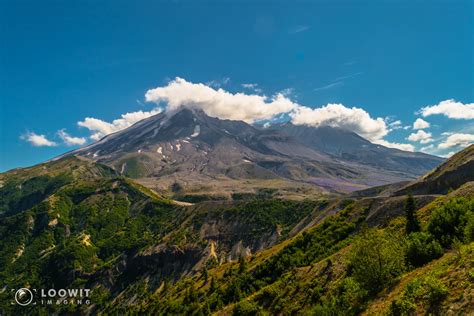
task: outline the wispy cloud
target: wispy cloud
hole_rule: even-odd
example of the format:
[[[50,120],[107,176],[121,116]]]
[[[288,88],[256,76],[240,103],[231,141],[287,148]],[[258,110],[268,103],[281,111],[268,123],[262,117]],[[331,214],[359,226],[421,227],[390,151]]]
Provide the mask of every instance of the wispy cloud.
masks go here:
[[[363,74],[363,72],[358,72],[356,73],[355,73],[339,77],[336,78],[332,81],[341,81],[347,79],[353,78],[355,77]]]
[[[241,84],[241,85],[243,88],[255,91],[257,93],[261,93],[262,91],[263,90],[259,88],[257,83],[243,83],[245,84]]]
[[[339,86],[343,85],[344,83],[341,81],[337,82],[335,82],[327,85],[315,88],[314,91],[318,91],[325,90]]]
[[[385,118],[387,119],[385,120],[388,126],[390,131],[398,130],[403,128],[403,124],[402,124],[401,120],[392,120],[392,119],[390,116],[389,118]]]
[[[292,95],[294,95],[295,90],[293,89],[295,88],[286,88],[282,90],[278,93],[280,93],[285,96],[288,97]]]
[[[245,83],[240,85],[242,86],[242,87],[250,89],[256,88],[259,85],[255,83]]]
[[[62,129],[57,132],[58,135],[63,141],[67,146],[82,145],[83,145],[86,143],[86,139],[83,137],[75,137],[68,134],[65,130],[66,129]]]
[[[230,82],[230,78],[228,77],[223,77],[223,78],[216,80],[211,80],[205,84],[211,87],[219,89],[220,88],[226,85]]]
[[[411,152],[415,151],[415,147],[413,145],[405,143],[400,143],[387,141],[383,139],[379,139],[374,141],[375,144],[378,144],[386,147],[400,149],[398,150],[411,151]]]
[[[303,32],[308,31],[311,27],[307,25],[301,25],[297,26],[292,29],[287,33],[291,34],[294,34]]]

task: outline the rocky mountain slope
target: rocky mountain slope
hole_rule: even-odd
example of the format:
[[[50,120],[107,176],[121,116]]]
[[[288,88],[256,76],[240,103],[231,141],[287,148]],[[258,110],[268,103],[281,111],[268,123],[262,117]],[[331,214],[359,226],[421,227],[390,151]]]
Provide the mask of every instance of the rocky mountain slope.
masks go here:
[[[339,197],[314,195],[300,201],[282,199],[265,190],[247,200],[208,201],[185,205],[153,191],[122,175],[112,168],[79,156],[69,156],[29,168],[14,170],[0,175],[0,283],[4,285],[0,292],[0,308],[9,314],[54,313],[110,314],[115,313],[188,314],[192,313],[229,315],[270,314],[335,314],[354,315],[363,312],[375,314],[446,313],[450,310],[461,314],[473,309],[472,288],[462,283],[471,277],[474,235],[474,182],[466,182],[447,195],[415,195],[411,205],[406,196]],[[11,290],[22,287],[41,288],[91,288],[91,305],[52,305],[23,307],[12,303]],[[473,159],[471,147],[447,161],[443,170],[454,172]],[[415,231],[408,231],[406,211],[412,204],[419,224]],[[369,276],[364,274],[368,266],[373,270]],[[471,169],[463,170],[470,176]]]
[[[404,194],[408,193],[417,194],[445,194],[450,190],[456,189],[468,181],[474,181],[474,144],[462,151],[457,153],[447,161],[440,165],[431,172],[422,177],[416,181],[410,183],[397,191],[397,194]]]
[[[441,158],[417,152],[408,152],[386,147],[372,143],[353,132],[348,131],[335,127],[324,126],[322,127],[312,127],[287,123],[273,128],[280,131],[284,134],[292,137],[299,142],[314,150],[332,155],[341,159],[375,167],[380,169],[397,171],[417,176],[422,175],[442,162]]]
[[[252,192],[260,188],[275,187],[286,191],[285,195],[291,195],[289,188],[299,186],[303,191],[326,192],[349,192],[371,186],[391,183],[414,178],[433,168],[441,162],[440,158],[419,153],[410,153],[375,145],[355,134],[335,128],[315,128],[287,125],[269,129],[260,129],[240,121],[222,120],[207,116],[204,112],[185,108],[175,113],[162,113],[139,122],[125,130],[112,134],[93,144],[67,154],[81,156],[107,165],[123,175],[136,179],[144,185],[160,192],[167,192],[178,181],[180,191],[226,196],[238,192]]]

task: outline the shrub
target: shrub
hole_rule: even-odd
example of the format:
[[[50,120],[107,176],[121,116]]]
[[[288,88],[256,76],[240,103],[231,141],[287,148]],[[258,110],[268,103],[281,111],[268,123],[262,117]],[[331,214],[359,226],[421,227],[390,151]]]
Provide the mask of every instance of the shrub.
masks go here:
[[[259,306],[254,302],[246,300],[244,300],[236,305],[233,311],[232,315],[238,316],[242,315],[243,316],[262,315],[262,308]]]
[[[424,280],[424,285],[421,297],[425,302],[425,303],[429,309],[436,308],[442,301],[446,296],[448,292],[446,286],[442,282],[437,279],[433,277],[429,277]]]
[[[367,290],[370,294],[375,294],[387,285],[391,283],[391,281],[405,270],[405,264],[403,248],[399,240],[390,234],[376,229],[371,229],[362,233],[360,237],[355,240],[349,258],[349,266],[352,272],[354,279],[361,284],[363,288]]]
[[[401,297],[392,302],[390,307],[389,314],[394,315],[412,315],[416,308],[416,305],[422,305],[427,313],[428,314],[432,313],[436,314],[438,311],[440,303],[443,301],[447,294],[446,286],[436,278],[432,276],[428,276],[423,278],[416,278],[406,285],[406,286]]]
[[[467,222],[464,231],[464,239],[466,243],[473,242],[474,240],[474,211],[469,211],[467,214]]]
[[[338,295],[337,303],[338,311],[340,315],[354,315],[359,314],[363,310],[365,306],[365,302],[367,295],[367,290],[361,287],[361,285],[351,277],[349,277],[344,279],[341,283],[338,288]]]
[[[474,212],[474,200],[469,200],[465,198],[457,198],[451,200],[442,206],[434,210],[430,221],[428,225],[428,231],[445,247],[450,247],[455,239],[463,240],[465,236],[465,228],[468,222],[468,216]]]
[[[411,299],[407,299],[403,297],[392,301],[390,307],[388,315],[399,316],[406,316],[413,315],[416,308],[416,305],[413,303]]]
[[[347,277],[339,283],[332,294],[328,296],[321,297],[318,304],[311,309],[310,314],[312,315],[322,315],[326,316],[339,315],[358,315],[364,310],[368,292],[352,277]]]
[[[439,243],[431,234],[424,232],[416,232],[410,234],[407,239],[406,256],[406,260],[408,264],[412,266],[417,267],[421,266],[435,259],[440,257],[443,253],[443,249]]]

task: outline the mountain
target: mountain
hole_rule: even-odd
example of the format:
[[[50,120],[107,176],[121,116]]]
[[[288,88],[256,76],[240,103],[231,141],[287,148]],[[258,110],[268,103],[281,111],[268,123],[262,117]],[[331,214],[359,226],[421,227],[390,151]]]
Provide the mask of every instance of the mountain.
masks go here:
[[[472,278],[474,253],[474,181],[470,181],[473,171],[470,166],[474,153],[471,147],[447,160],[444,164],[421,179],[451,186],[455,182],[434,181],[448,175],[458,175],[457,185],[432,194],[414,192],[413,200],[403,195],[365,196],[307,195],[303,201],[273,195],[271,191],[262,191],[246,200],[234,200],[181,203],[141,185],[107,165],[84,157],[77,152],[33,167],[13,170],[0,175],[0,309],[7,314],[166,314],[175,315],[198,314],[237,315],[280,314],[357,315],[363,313],[374,315],[427,314],[468,314],[474,307]],[[90,305],[62,304],[21,306],[12,302],[15,291],[20,288],[45,289],[91,289]],[[405,210],[412,206],[420,231],[407,231]],[[199,122],[200,132],[231,138],[211,129],[214,125],[205,126],[205,117]],[[252,128],[247,131],[253,137],[283,137],[271,131],[263,133]],[[168,131],[172,140],[179,129],[174,122]],[[130,137],[123,147],[135,145],[130,133],[120,137]],[[288,144],[296,150],[300,144],[289,139]],[[210,137],[202,141],[210,146],[216,138]],[[256,149],[252,153],[262,154],[269,149]],[[104,157],[115,153],[112,145]],[[93,154],[108,147],[95,148]],[[193,124],[186,132],[195,132]],[[268,155],[279,158],[280,154]]]
[[[317,194],[324,192],[344,192],[362,189],[370,186],[386,184],[415,178],[439,164],[443,159],[420,153],[410,153],[375,145],[353,133],[335,128],[315,128],[295,126],[289,124],[270,129],[260,129],[241,121],[223,120],[207,116],[203,111],[184,108],[174,113],[161,113],[141,121],[126,129],[107,136],[95,143],[67,154],[81,156],[107,165],[121,174],[135,179],[142,184],[161,192],[168,192],[173,188],[179,188],[181,192],[219,196],[245,192],[250,193],[263,188],[276,188],[285,196],[294,195],[294,186],[299,187],[301,191]]]
[[[438,157],[418,152],[409,152],[374,144],[353,132],[345,130],[340,128],[327,126],[317,127],[312,127],[287,123],[273,128],[280,131],[284,134],[292,137],[299,142],[314,150],[335,156],[346,161],[351,161],[386,170],[398,171],[408,175],[420,176],[437,166],[444,160]]]

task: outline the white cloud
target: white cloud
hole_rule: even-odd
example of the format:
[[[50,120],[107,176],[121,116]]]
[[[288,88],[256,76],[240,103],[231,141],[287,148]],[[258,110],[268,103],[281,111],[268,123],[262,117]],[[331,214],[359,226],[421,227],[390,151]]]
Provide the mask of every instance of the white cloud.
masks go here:
[[[425,146],[420,149],[421,152],[431,153],[434,148],[434,145],[432,144]]]
[[[216,88],[221,88],[221,87],[226,85],[230,82],[230,78],[228,77],[224,77],[224,78],[217,80],[212,80],[206,83],[206,85]]]
[[[329,104],[320,108],[311,108],[303,106],[296,107],[294,111],[289,114],[292,119],[292,123],[296,125],[323,126],[329,126],[338,127],[350,130],[372,141],[379,140],[388,134],[388,128],[383,118],[373,118],[363,109],[354,107],[352,108],[348,108],[341,104]]]
[[[56,145],[58,144],[53,141],[48,140],[45,135],[43,135],[37,134],[33,132],[29,132],[21,136],[21,138],[36,147],[49,147],[58,146]]]
[[[158,114],[162,111],[160,108],[156,108],[150,111],[139,111],[122,114],[121,118],[113,120],[112,123],[107,122],[100,119],[88,117],[85,118],[84,121],[79,121],[77,124],[88,129],[92,132],[95,132],[89,137],[94,140],[98,140],[106,135],[119,131],[128,127],[145,118]]]
[[[424,107],[419,112],[425,117],[432,115],[443,115],[453,119],[474,119],[474,103],[466,104],[450,99],[443,101],[436,105]]]
[[[420,118],[417,118],[413,124],[413,129],[423,129],[428,128],[430,127],[430,123]]]
[[[270,119],[279,114],[288,112],[294,109],[297,105],[280,92],[271,98],[259,95],[250,95],[242,93],[237,93],[233,94],[222,89],[216,89],[200,83],[193,83],[177,77],[176,79],[169,82],[167,86],[155,88],[147,91],[145,97],[147,101],[159,104],[162,102],[167,102],[167,110],[173,111],[185,106],[191,108],[201,109],[208,115],[224,119],[241,120],[251,123],[263,119]]]
[[[391,121],[391,120],[390,116],[389,118],[386,118],[385,121],[388,126],[389,130],[389,132],[392,131],[396,130],[401,129],[403,128],[402,123],[400,120]]]
[[[312,108],[299,105],[288,98],[292,90],[285,90],[270,98],[264,95],[260,95],[240,93],[231,93],[221,89],[215,89],[204,84],[188,82],[184,79],[177,77],[165,86],[148,90],[144,96],[147,101],[159,104],[163,102],[167,104],[166,111],[174,111],[182,107],[202,109],[206,114],[223,119],[241,120],[251,123],[261,120],[270,120],[282,114],[288,114],[291,118],[293,124],[315,126],[333,126],[350,130],[372,141],[382,139],[390,130],[383,118],[373,118],[363,109],[354,107],[348,108],[341,104],[331,104],[318,108]],[[246,83],[241,86],[250,89],[257,87],[256,83]],[[400,126],[401,122],[394,122],[393,128]],[[409,144],[398,144],[407,148],[411,148]]]
[[[448,136],[446,140],[438,145],[439,150],[440,149],[445,149],[454,147],[458,146],[462,147],[466,147],[473,143],[474,143],[474,134],[472,134],[456,133],[449,136]]]
[[[245,83],[240,85],[243,87],[249,89],[253,89],[259,86],[257,85],[259,84],[253,83]]]
[[[452,151],[446,154],[440,156],[444,158],[449,158],[453,156],[456,152]]]
[[[294,88],[286,88],[282,90],[278,93],[281,94],[286,97],[288,97],[294,94]]]
[[[455,134],[454,132],[444,132],[440,135],[445,136],[447,136]]]
[[[415,149],[415,147],[413,145],[404,143],[399,143],[391,142],[381,139],[379,140],[375,140],[374,143],[377,144],[381,145],[386,147],[393,148],[401,150],[413,152]]]
[[[431,133],[423,131],[424,130],[419,130],[415,133],[413,133],[409,135],[407,139],[410,141],[416,142],[420,142],[422,144],[426,144],[433,141]]]
[[[256,92],[257,93],[262,93],[262,89],[259,88],[257,83],[243,83],[245,84],[241,84],[241,85],[243,88],[252,90]]]
[[[64,129],[57,131],[58,136],[63,140],[66,145],[70,146],[79,145],[83,145],[86,143],[86,139],[83,137],[74,137],[68,134]]]
[[[166,111],[175,111],[183,107],[203,110],[206,114],[223,119],[241,120],[251,123],[262,120],[281,119],[282,116],[289,116],[293,124],[298,125],[321,126],[329,126],[338,127],[355,132],[371,141],[384,146],[411,151],[415,150],[412,144],[393,143],[383,139],[390,131],[404,127],[400,121],[391,122],[380,117],[374,118],[362,108],[353,107],[349,108],[341,104],[330,104],[317,108],[312,108],[300,105],[290,99],[291,89],[282,91],[271,97],[260,95],[244,93],[232,93],[220,88],[214,88],[206,84],[189,82],[184,79],[178,77],[163,86],[148,90],[145,95],[146,102],[154,102],[159,105],[166,103]],[[85,127],[92,132],[91,138],[97,140],[108,134],[124,129],[141,120],[158,113],[162,110],[157,108],[149,112],[141,111],[123,114],[120,118],[109,122],[92,117],[88,117],[78,123],[79,126]],[[244,83],[241,87],[255,90],[259,86],[255,83]]]

